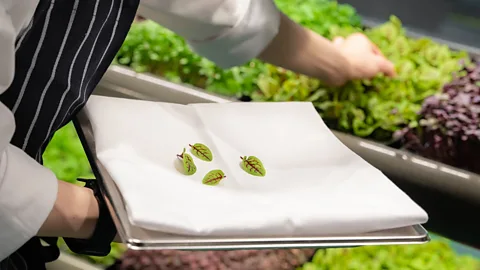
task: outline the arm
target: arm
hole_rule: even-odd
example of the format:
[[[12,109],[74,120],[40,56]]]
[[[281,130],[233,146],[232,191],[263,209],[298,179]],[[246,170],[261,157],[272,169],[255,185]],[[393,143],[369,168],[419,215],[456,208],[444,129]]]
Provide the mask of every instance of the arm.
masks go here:
[[[278,34],[259,56],[259,58],[269,63],[309,76],[318,78],[322,80],[333,84],[346,81],[352,77],[352,72],[350,62],[332,42],[310,30],[303,27],[294,22],[285,15],[281,13],[280,29]]]
[[[18,148],[9,143],[16,127],[13,114],[4,104],[0,103],[0,257],[0,261],[12,253],[32,237],[38,234],[42,236],[61,236],[88,237],[93,231],[96,219],[96,201],[91,191],[84,188],[58,181],[52,172],[39,164]],[[14,47],[15,38],[22,28],[26,26],[33,15],[37,1],[0,1],[0,95],[4,92],[12,82],[14,75],[15,52]],[[14,13],[15,17],[11,17]]]
[[[220,66],[226,68],[242,64],[251,59],[257,57],[266,62],[292,70],[296,72],[326,80],[343,80],[349,76],[349,63],[346,59],[333,45],[330,41],[311,31],[306,29],[292,21],[278,10],[272,0],[175,0],[169,1],[143,0],[139,9],[140,14],[157,22],[184,37],[195,51],[215,62]]]
[[[272,0],[169,0],[142,0],[138,13],[155,21],[184,37],[196,52],[213,61],[221,67],[226,68],[242,64],[253,58],[258,58],[272,64],[309,76],[318,78],[333,85],[340,85],[351,79],[364,78],[370,78],[381,72],[390,75],[394,75],[393,65],[385,59],[374,45],[364,36],[356,34],[344,41],[335,43],[297,24],[279,11]]]

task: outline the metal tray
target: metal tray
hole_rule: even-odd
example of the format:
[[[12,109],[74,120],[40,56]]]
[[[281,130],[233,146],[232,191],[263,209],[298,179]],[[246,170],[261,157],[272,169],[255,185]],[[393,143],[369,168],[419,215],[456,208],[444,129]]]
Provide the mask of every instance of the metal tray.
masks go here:
[[[240,249],[287,248],[322,248],[347,247],[371,245],[416,244],[426,243],[430,240],[427,231],[420,225],[357,235],[320,236],[302,237],[259,237],[249,238],[201,237],[176,235],[147,230],[131,224],[126,209],[125,203],[115,183],[95,155],[95,143],[90,123],[85,113],[81,111],[77,116],[74,123],[96,178],[100,183],[103,195],[110,207],[112,216],[116,224],[119,235],[128,248],[136,250],[163,249],[194,250],[217,250]]]

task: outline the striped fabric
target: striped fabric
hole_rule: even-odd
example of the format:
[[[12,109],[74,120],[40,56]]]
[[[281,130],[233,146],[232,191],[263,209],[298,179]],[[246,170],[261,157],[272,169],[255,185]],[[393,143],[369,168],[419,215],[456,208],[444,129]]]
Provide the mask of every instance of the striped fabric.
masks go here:
[[[54,132],[70,121],[72,116],[82,108],[108,67],[122,44],[135,16],[139,0],[40,0],[34,18],[28,26],[19,36],[16,43],[16,64],[14,81],[8,90],[0,96],[0,100],[14,112],[16,124],[16,130],[11,143],[21,148],[28,154],[41,163],[43,151],[53,136]],[[39,240],[35,238],[0,264],[0,269],[44,269],[44,260]]]

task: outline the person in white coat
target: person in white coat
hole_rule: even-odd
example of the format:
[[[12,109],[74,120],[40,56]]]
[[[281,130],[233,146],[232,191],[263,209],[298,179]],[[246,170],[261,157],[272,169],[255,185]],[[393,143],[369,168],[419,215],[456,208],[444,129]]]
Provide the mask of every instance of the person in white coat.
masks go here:
[[[104,231],[113,230],[110,219],[101,217],[108,214],[99,203],[92,189],[59,181],[50,170],[42,166],[42,153],[56,130],[68,123],[83,106],[108,67],[122,43],[136,14],[157,22],[182,36],[196,52],[224,68],[240,65],[254,58],[323,80],[333,85],[341,85],[352,79],[370,78],[380,73],[395,76],[394,67],[363,34],[354,34],[346,38],[336,38],[333,42],[297,24],[279,11],[272,0],[0,0],[0,262],[0,269],[45,269],[45,262],[56,259],[58,251],[49,256],[41,246],[39,237],[64,237],[71,240],[72,247],[87,254],[103,254],[101,248],[96,250],[95,245],[106,247],[115,235]],[[71,239],[84,239],[75,242]]]

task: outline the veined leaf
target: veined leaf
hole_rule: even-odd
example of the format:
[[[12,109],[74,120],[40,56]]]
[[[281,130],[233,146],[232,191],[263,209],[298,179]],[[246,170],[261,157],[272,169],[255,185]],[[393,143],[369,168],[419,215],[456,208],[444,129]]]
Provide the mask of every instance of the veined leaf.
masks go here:
[[[213,160],[213,155],[211,151],[208,147],[203,144],[199,143],[197,143],[193,145],[188,144],[191,148],[191,151],[193,155],[202,160],[205,161],[209,162]]]
[[[185,147],[182,153],[182,154],[176,156],[181,159],[182,159],[183,166],[185,174],[188,175],[193,175],[196,171],[197,169],[193,159],[192,156],[187,153],[186,152]]]
[[[240,157],[242,160],[241,166],[243,170],[252,175],[257,176],[262,176],[262,177],[266,175],[266,171],[264,167],[262,162],[258,158],[254,156],[249,156],[247,159],[247,156],[243,156],[245,157]]]
[[[226,177],[223,171],[218,169],[216,170],[212,170],[206,174],[204,178],[203,179],[202,183],[206,185],[210,185],[213,186],[218,185],[223,178],[227,178]]]

